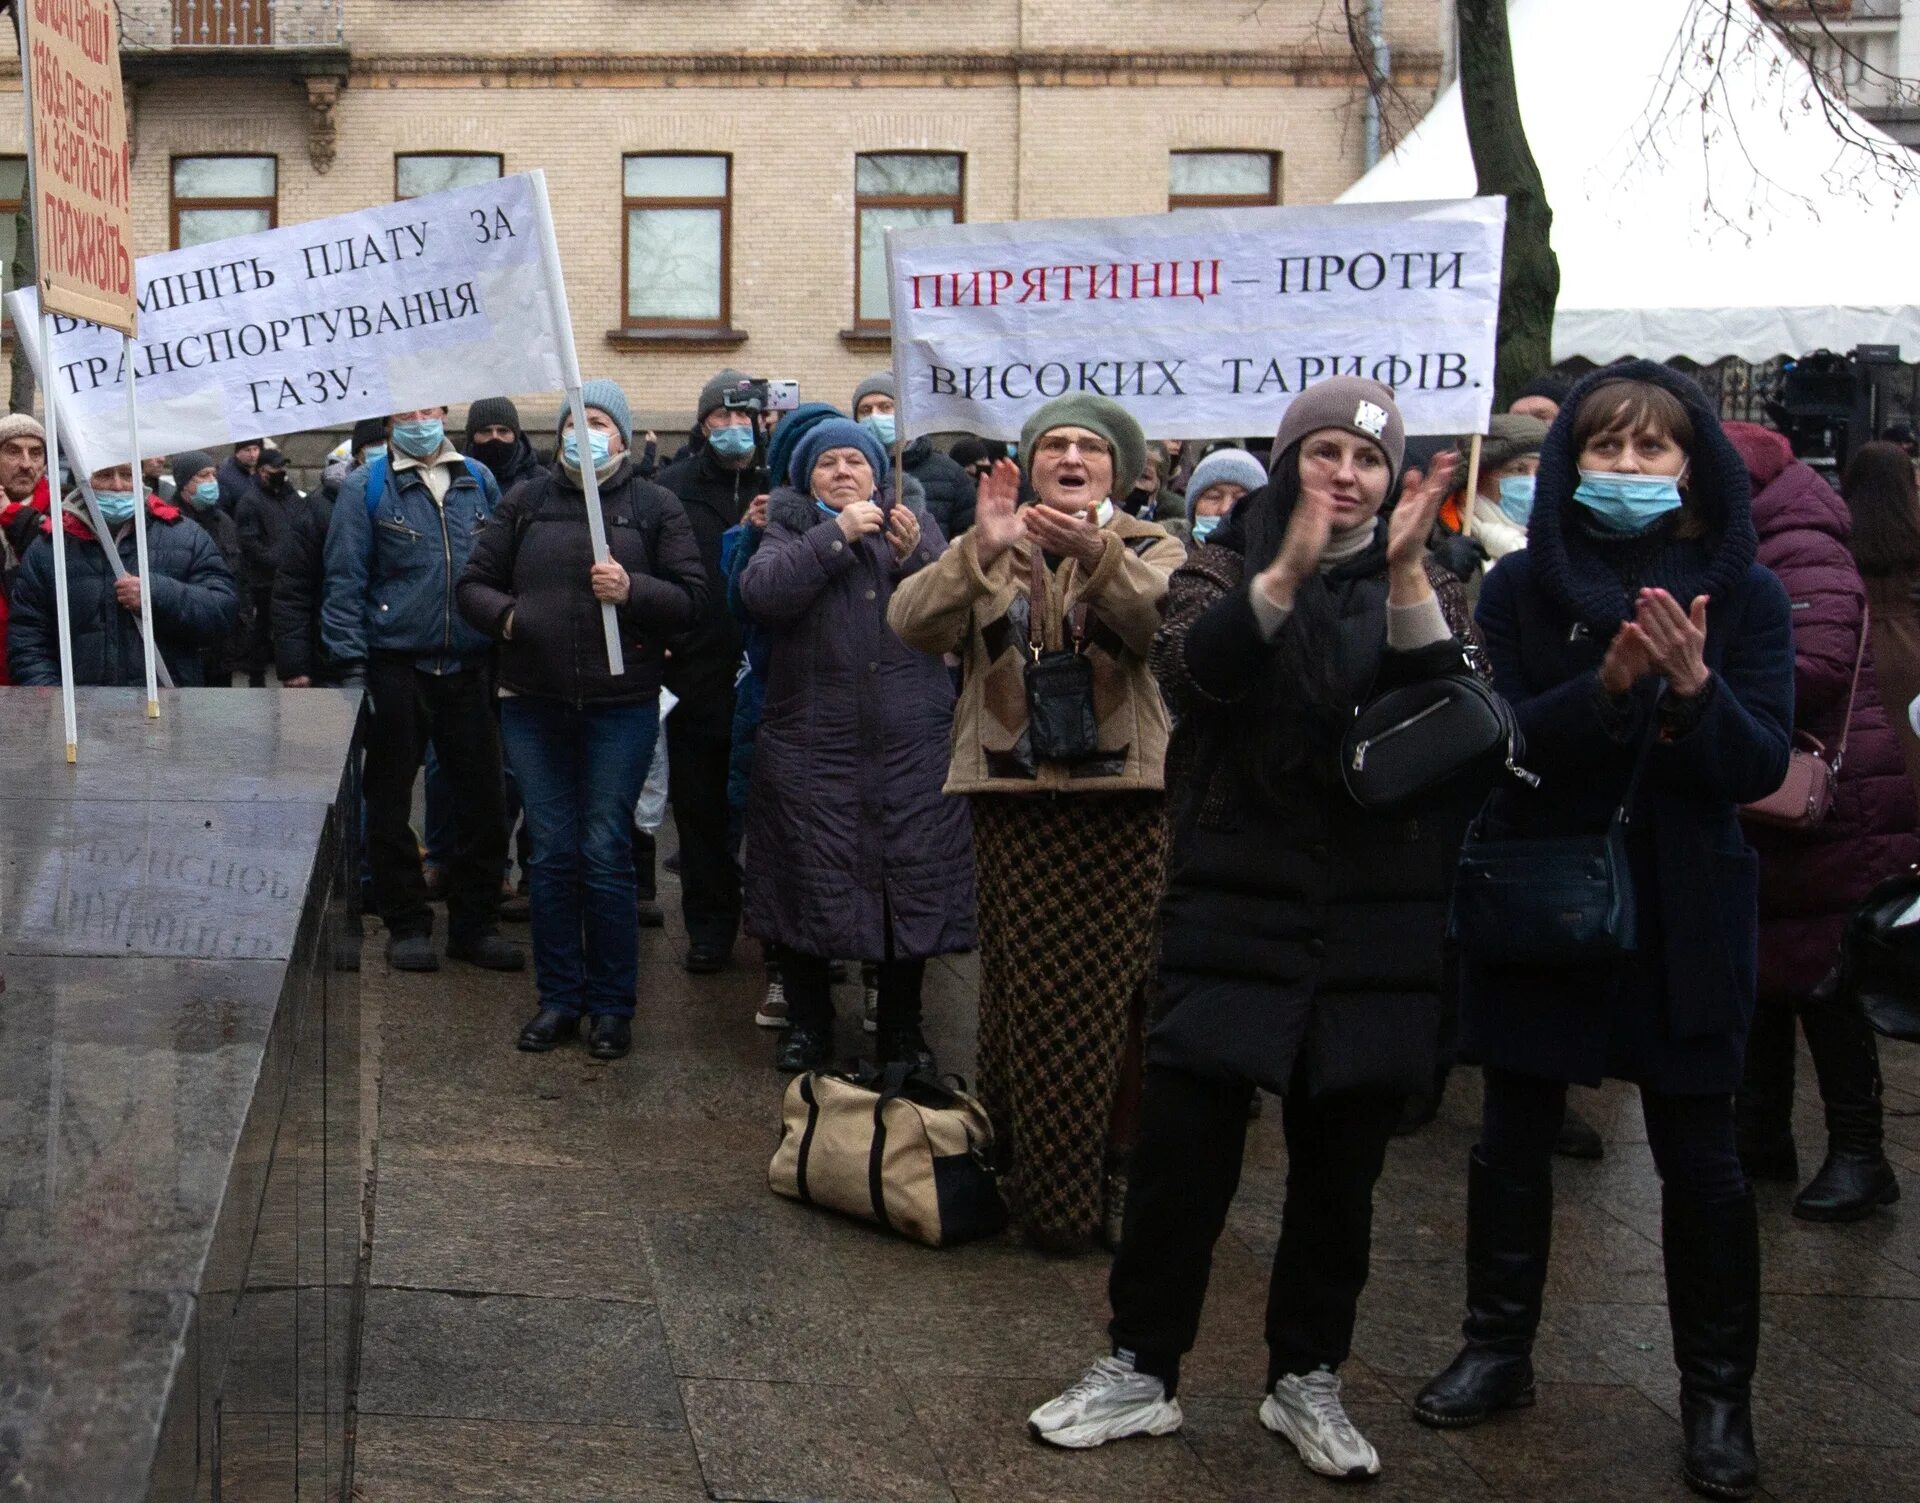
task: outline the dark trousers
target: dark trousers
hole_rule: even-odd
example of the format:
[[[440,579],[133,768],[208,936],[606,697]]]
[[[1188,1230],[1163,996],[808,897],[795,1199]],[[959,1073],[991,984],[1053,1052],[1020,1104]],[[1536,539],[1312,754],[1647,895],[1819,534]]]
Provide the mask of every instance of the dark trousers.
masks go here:
[[[1249,1082],[1206,1078],[1160,1065],[1147,1066],[1138,1139],[1131,1157],[1122,1244],[1109,1278],[1114,1350],[1132,1353],[1137,1369],[1161,1377],[1175,1392],[1180,1359],[1195,1342],[1210,1272],[1211,1256],[1239,1181],[1253,1087]],[[1348,1357],[1358,1300],[1369,1273],[1373,1190],[1402,1101],[1396,1096],[1344,1093],[1314,1101],[1296,1087],[1282,1103],[1289,1167],[1280,1239],[1271,1274],[1266,1316],[1270,1386],[1282,1376],[1338,1366]]]
[[[1736,1153],[1732,1095],[1672,1095],[1641,1089],[1640,1095],[1649,1144],[1662,1185],[1702,1204],[1733,1199],[1746,1194],[1747,1182]],[[1567,1084],[1490,1067],[1485,1069],[1480,1153],[1491,1166],[1515,1175],[1537,1180],[1550,1174],[1552,1153],[1564,1113]]]
[[[271,614],[271,590],[253,589],[253,618],[247,650],[247,665],[250,687],[264,687],[266,670],[274,663],[274,649]]]
[[[805,955],[783,947],[778,950],[777,965],[786,995],[791,1023],[830,1029],[835,1015],[831,994],[831,958]],[[897,1027],[918,1026],[922,1015],[922,996],[926,966],[925,960],[888,960],[876,964],[878,995],[878,1027],[884,1032]]]
[[[368,666],[367,686],[373,709],[364,775],[373,904],[393,935],[431,934],[433,925],[415,837],[409,827],[413,786],[429,739],[434,743],[452,798],[454,841],[448,868],[447,898],[450,936],[457,941],[470,940],[496,928],[507,847],[500,742],[492,702],[491,676],[480,666],[442,676],[421,672],[404,659],[374,660]]]
[[[669,776],[669,801],[679,837],[684,920],[690,944],[726,953],[732,950],[741,917],[740,873],[729,839],[728,773],[731,748],[728,728],[711,729],[682,707],[669,714],[666,721]]]

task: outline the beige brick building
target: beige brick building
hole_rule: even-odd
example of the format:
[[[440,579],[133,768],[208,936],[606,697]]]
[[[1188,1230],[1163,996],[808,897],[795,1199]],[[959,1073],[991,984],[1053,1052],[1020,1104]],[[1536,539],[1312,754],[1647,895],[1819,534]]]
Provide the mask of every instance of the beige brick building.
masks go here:
[[[759,8],[657,0],[120,0],[132,129],[138,251],[325,216],[481,174],[547,170],[584,370],[620,379],[650,423],[684,423],[703,380],[723,364],[801,381],[804,394],[844,402],[861,374],[888,361],[883,294],[871,272],[886,223],[1160,212],[1185,194],[1282,203],[1326,201],[1362,172],[1365,87],[1336,0],[809,0]],[[1395,78],[1418,96],[1430,92],[1448,48],[1445,0],[1385,0]],[[0,110],[0,156],[22,153],[21,110]]]

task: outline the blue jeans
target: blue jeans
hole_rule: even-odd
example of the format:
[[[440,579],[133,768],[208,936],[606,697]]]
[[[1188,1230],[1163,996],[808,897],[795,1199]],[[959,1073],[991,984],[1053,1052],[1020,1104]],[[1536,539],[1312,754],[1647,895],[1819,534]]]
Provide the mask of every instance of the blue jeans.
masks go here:
[[[500,701],[502,738],[518,775],[531,842],[531,934],[540,1005],[573,1014],[633,1016],[638,976],[638,930],[631,834],[633,815],[659,730],[657,703],[580,708],[545,697],[517,696]]]

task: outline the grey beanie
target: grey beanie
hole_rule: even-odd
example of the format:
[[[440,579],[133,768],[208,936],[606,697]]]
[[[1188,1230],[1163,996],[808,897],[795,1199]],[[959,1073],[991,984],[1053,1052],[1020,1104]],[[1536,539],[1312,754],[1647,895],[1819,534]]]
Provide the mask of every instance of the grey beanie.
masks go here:
[[[605,377],[583,382],[582,398],[585,408],[597,409],[613,420],[627,448],[632,447],[632,418],[629,404],[623,389],[615,382]],[[563,403],[555,423],[556,433],[566,423],[571,409],[570,403]]]
[[[1267,472],[1257,459],[1245,450],[1234,446],[1213,451],[1196,465],[1189,479],[1186,495],[1186,511],[1189,524],[1194,520],[1196,507],[1201,494],[1210,486],[1221,483],[1237,483],[1249,492],[1261,489],[1269,482]]]
[[[195,450],[176,454],[170,460],[170,471],[178,492],[184,497],[188,486],[194,476],[206,469],[218,469],[218,462],[213,455],[204,451]]]
[[[45,433],[41,424],[27,412],[13,412],[0,417],[0,444],[19,437],[30,437],[44,442]]]
[[[1345,431],[1366,439],[1380,448],[1388,461],[1392,478],[1397,479],[1403,464],[1406,444],[1405,426],[1391,389],[1380,383],[1359,377],[1337,376],[1307,387],[1287,408],[1277,432],[1272,451],[1275,458],[1313,432],[1329,429]]]
[[[1488,434],[1482,440],[1481,465],[1482,474],[1501,467],[1514,459],[1540,453],[1548,431],[1548,425],[1537,418],[1521,414],[1497,413],[1490,418]],[[1466,474],[1465,460],[1470,455],[1472,439],[1468,436],[1459,439],[1457,446],[1462,459],[1458,481],[1464,486]]]
[[[891,400],[897,400],[894,377],[891,370],[883,370],[867,376],[855,387],[849,411],[856,415],[863,399],[872,395],[882,395]]]
[[[1109,398],[1086,393],[1076,393],[1052,399],[1033,413],[1023,426],[1020,443],[1022,467],[1031,475],[1035,445],[1045,433],[1063,427],[1082,427],[1105,438],[1113,450],[1113,483],[1110,499],[1130,495],[1144,470],[1146,442],[1141,426],[1121,404]]]
[[[706,382],[701,391],[695,421],[702,424],[710,413],[723,406],[723,394],[729,388],[747,382],[751,379],[743,372],[733,368],[726,368],[717,373]]]

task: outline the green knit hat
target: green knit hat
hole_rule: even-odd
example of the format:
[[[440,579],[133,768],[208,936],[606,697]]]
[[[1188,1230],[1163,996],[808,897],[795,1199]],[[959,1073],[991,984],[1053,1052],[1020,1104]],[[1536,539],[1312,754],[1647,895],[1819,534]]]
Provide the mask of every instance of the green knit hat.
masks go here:
[[[1034,412],[1023,426],[1020,443],[1022,464],[1031,476],[1034,450],[1040,438],[1050,431],[1065,427],[1081,427],[1106,439],[1113,451],[1112,497],[1102,499],[1124,498],[1132,492],[1145,467],[1146,441],[1140,425],[1120,403],[1106,397],[1077,392],[1051,400]]]

